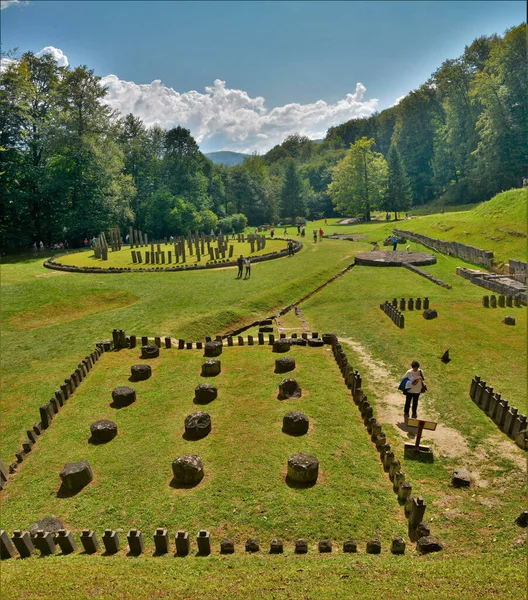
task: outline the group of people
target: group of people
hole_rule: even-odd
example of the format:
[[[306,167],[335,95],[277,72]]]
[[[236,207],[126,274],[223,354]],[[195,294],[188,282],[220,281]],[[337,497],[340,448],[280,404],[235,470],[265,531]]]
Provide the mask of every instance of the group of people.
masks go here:
[[[324,231],[321,227],[319,230],[315,229],[313,231],[313,236],[314,244],[315,242],[316,244],[318,235],[319,235],[319,241],[322,241],[323,237]]]
[[[249,279],[251,274],[251,262],[249,257],[244,258],[242,253],[237,260],[237,264],[238,270],[237,279],[241,279],[243,275],[244,268],[245,266],[245,274],[244,279]]]

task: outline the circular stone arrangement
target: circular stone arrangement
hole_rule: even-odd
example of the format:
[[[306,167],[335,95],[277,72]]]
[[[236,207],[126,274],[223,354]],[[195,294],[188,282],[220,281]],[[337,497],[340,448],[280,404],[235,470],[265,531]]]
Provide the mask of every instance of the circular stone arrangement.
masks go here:
[[[195,389],[195,402],[200,403],[206,404],[216,399],[218,394],[217,388],[211,384],[203,383],[198,385]]]
[[[309,426],[309,419],[302,412],[298,411],[293,411],[286,414],[283,418],[283,432],[294,435],[302,435],[307,433]]]
[[[302,394],[301,389],[296,380],[292,378],[288,378],[280,382],[279,387],[279,393],[278,398],[281,400],[293,398],[300,398]]]
[[[117,425],[113,421],[107,420],[101,420],[91,424],[90,428],[91,434],[91,438],[93,442],[105,443],[111,440],[116,436],[118,432]]]
[[[418,252],[382,251],[373,251],[369,252],[358,253],[355,258],[355,264],[359,265],[376,266],[400,266],[404,263],[408,263],[417,266],[431,265],[436,263],[436,256],[431,254]]]
[[[66,464],[60,473],[60,477],[62,481],[62,484],[65,489],[71,492],[77,491],[81,489],[93,480],[93,474],[89,462],[83,459],[82,461]]]
[[[122,387],[115,388],[112,392],[113,403],[118,407],[127,406],[133,403],[136,399],[136,394],[135,390],[127,386],[120,386]]]
[[[184,423],[186,435],[190,438],[195,440],[204,438],[211,432],[211,418],[209,414],[205,412],[196,412],[186,417]]]
[[[200,482],[204,476],[203,465],[200,457],[196,455],[188,454],[175,459],[172,464],[174,479],[179,485],[194,485]]]
[[[285,338],[281,338],[283,339],[276,340],[273,344],[272,351],[278,353],[284,353],[289,351],[290,349],[291,342]]]
[[[152,372],[150,365],[144,364],[139,364],[131,366],[131,376],[134,381],[140,381],[150,379]]]
[[[205,343],[204,352],[204,357],[214,357],[218,356],[222,354],[222,341],[211,341]]]
[[[299,483],[312,483],[317,481],[319,468],[319,464],[318,459],[314,456],[302,453],[291,456],[288,460],[288,478]]]
[[[295,369],[296,365],[295,359],[288,357],[282,357],[275,360],[275,373],[285,373],[291,371]]]
[[[147,346],[142,346],[142,354],[141,358],[145,358],[146,359],[159,357],[159,347],[156,345],[145,345]]]
[[[220,360],[216,359],[211,359],[202,364],[202,376],[208,377],[213,376],[220,374],[221,370],[221,364]]]

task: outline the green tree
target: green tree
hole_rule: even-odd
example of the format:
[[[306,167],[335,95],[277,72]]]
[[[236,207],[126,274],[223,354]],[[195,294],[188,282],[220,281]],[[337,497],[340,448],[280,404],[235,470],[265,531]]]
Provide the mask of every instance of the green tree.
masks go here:
[[[388,169],[387,163],[382,154],[372,150],[374,140],[363,137],[351,146],[346,155],[335,167],[332,174],[332,181],[328,187],[337,211],[345,216],[357,216],[362,215],[366,221],[370,221],[371,210],[380,206],[385,196],[387,187]]]
[[[388,170],[388,178],[386,195],[382,205],[383,210],[394,212],[395,219],[398,220],[398,213],[406,211],[410,208],[412,199],[412,193],[406,172],[399,153],[395,145],[392,145],[389,151],[387,160]]]
[[[298,217],[305,218],[308,213],[307,207],[308,193],[307,185],[303,181],[297,169],[294,159],[289,159],[286,163],[284,176],[280,195],[281,203],[281,216],[285,218],[290,218],[294,223]]]

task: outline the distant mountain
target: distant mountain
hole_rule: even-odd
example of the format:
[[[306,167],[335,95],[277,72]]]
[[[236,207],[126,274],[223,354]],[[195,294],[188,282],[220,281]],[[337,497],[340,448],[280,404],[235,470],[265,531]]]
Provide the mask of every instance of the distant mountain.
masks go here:
[[[219,151],[215,152],[207,153],[204,155],[214,163],[219,164],[223,164],[229,166],[233,166],[238,165],[243,163],[244,159],[251,155],[228,151]]]

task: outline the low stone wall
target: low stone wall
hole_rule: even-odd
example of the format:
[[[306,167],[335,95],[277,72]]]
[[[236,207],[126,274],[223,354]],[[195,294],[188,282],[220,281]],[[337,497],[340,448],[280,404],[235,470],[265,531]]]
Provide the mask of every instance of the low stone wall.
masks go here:
[[[520,261],[514,259],[510,259],[508,264],[509,270],[509,274],[515,277],[519,281],[524,284],[528,283],[528,263]]]
[[[452,289],[452,287],[441,279],[437,278],[423,270],[409,263],[403,263],[402,266],[427,279],[438,285],[447,289]]]
[[[176,272],[231,267],[237,266],[236,260],[223,259],[198,265],[194,264],[182,265],[171,267],[155,266],[157,267],[139,269],[128,267],[124,268],[118,267],[80,267],[73,265],[62,265],[57,259],[66,254],[61,254],[46,260],[42,265],[46,268],[75,273],[92,273],[103,274],[156,272]],[[256,263],[284,257],[290,255],[287,248],[281,251],[269,253],[262,255],[248,257],[252,263]],[[294,243],[293,253],[299,252],[303,245],[299,240],[286,240]]]
[[[400,235],[443,254],[455,256],[467,262],[484,266],[488,268],[492,267],[494,256],[493,252],[484,250],[458,242],[453,242],[441,240],[420,234],[404,230],[394,229],[395,235]]]
[[[469,280],[474,284],[501,295],[514,297],[519,296],[524,305],[528,304],[528,286],[518,281],[507,276],[469,269],[462,267],[457,267],[456,274]]]

